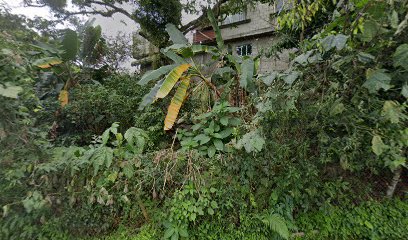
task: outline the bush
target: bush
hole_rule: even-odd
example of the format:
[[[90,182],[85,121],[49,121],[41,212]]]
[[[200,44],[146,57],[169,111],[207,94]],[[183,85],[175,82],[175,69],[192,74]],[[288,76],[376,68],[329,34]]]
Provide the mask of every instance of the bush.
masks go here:
[[[117,121],[120,125],[119,131],[123,132],[127,129],[133,126],[147,130],[154,137],[150,143],[151,147],[157,143],[164,142],[165,135],[162,126],[162,119],[164,119],[164,112],[162,108],[149,108],[150,110],[139,111],[138,108],[142,98],[148,91],[148,87],[142,87],[137,84],[138,76],[120,75],[115,75],[104,80],[102,84],[87,84],[77,87],[72,90],[70,103],[64,108],[59,118],[59,132],[61,136],[60,141],[66,144],[75,143],[82,145],[88,144],[92,140],[92,136],[99,135],[113,123]]]
[[[299,231],[305,233],[305,237],[300,239],[390,239],[408,239],[408,203],[397,199],[391,201],[379,202],[369,201],[357,206],[329,206],[319,211],[300,215],[297,221]]]

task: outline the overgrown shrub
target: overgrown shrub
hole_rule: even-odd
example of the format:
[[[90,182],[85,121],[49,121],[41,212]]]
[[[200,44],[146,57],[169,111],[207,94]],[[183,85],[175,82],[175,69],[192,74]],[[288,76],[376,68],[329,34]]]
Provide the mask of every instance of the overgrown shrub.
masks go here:
[[[123,132],[133,126],[147,130],[153,138],[149,144],[150,147],[165,142],[166,136],[162,128],[162,121],[164,114],[163,108],[150,109],[145,111],[139,111],[138,107],[144,94],[148,91],[148,88],[137,85],[138,76],[120,75],[116,75],[107,78],[101,83],[90,83],[79,86],[73,89],[70,102],[63,110],[59,118],[59,129],[60,137],[59,141],[66,142],[64,144],[75,143],[83,145],[89,143],[94,135],[99,135],[114,122],[118,122],[120,127],[119,131]]]
[[[379,202],[369,201],[357,206],[335,206],[329,205],[316,212],[312,212],[300,215],[297,220],[299,231],[304,233],[304,237],[300,237],[296,239],[374,239],[404,239],[408,238],[408,205],[406,201],[402,201],[397,199],[397,200]]]

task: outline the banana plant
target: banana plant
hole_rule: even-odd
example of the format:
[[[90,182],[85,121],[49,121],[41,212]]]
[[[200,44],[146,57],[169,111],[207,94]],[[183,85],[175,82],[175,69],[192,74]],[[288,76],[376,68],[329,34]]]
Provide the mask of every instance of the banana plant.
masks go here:
[[[101,33],[101,26],[92,27],[93,21],[88,21],[81,31],[79,36],[77,32],[69,29],[66,29],[62,38],[60,48],[57,48],[44,43],[38,43],[35,47],[43,52],[47,57],[36,60],[33,65],[44,71],[44,77],[57,76],[59,80],[64,82],[62,88],[60,87],[58,100],[60,101],[61,107],[63,107],[69,103],[69,89],[76,84],[77,79],[79,79],[77,72],[77,67],[88,67],[96,64],[103,54],[104,42]]]
[[[173,88],[177,88],[168,108],[168,111],[164,123],[164,130],[171,130],[178,116],[180,110],[184,102],[192,92],[198,89],[198,87],[205,85],[212,91],[215,100],[219,99],[222,93],[212,80],[215,75],[223,76],[224,73],[234,73],[237,77],[228,77],[232,80],[238,80],[240,88],[248,89],[251,85],[253,76],[256,71],[256,61],[249,58],[243,60],[236,56],[231,55],[227,53],[217,22],[212,12],[208,10],[208,16],[216,34],[217,47],[213,46],[190,44],[183,34],[172,24],[166,24],[166,30],[173,45],[160,50],[164,55],[174,62],[169,65],[163,66],[155,70],[146,73],[137,84],[141,85],[145,85],[154,80],[157,81],[155,85],[148,94],[144,96],[138,110],[143,109],[154,102],[158,99],[165,98]],[[217,60],[218,69],[212,72],[208,77],[204,75],[200,65],[194,63],[194,56],[203,53],[210,54],[212,58]],[[233,69],[224,66],[227,61],[232,64]],[[191,85],[195,85],[194,89]]]

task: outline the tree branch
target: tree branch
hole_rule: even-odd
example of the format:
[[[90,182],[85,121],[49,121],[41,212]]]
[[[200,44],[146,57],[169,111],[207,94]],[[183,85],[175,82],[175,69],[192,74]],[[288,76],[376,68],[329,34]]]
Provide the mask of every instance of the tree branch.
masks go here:
[[[198,19],[193,20],[186,24],[181,27],[180,30],[185,34],[190,31],[200,26],[207,18],[207,9],[205,9],[202,14],[202,15],[197,18]],[[210,9],[214,12],[214,16],[217,17],[218,17],[220,13],[220,9],[221,5],[229,1],[230,0],[220,0]]]
[[[127,17],[136,23],[138,23],[140,19],[139,19],[132,13],[127,11],[121,7],[118,6],[113,3],[107,2],[100,0],[90,0],[83,3],[82,8],[83,10],[75,12],[70,12],[65,10],[53,9],[65,16],[64,16],[63,20],[67,20],[70,17],[76,15],[85,15],[89,14],[100,15],[104,17],[111,17],[116,13],[120,13]],[[182,26],[181,26],[180,30],[185,34],[194,29],[200,26],[206,22],[208,9],[204,9],[202,14],[197,18]],[[219,17],[221,5],[229,1],[230,0],[218,0],[215,4],[211,9],[214,13],[215,17]],[[96,10],[95,5],[99,6],[106,7],[106,10]],[[149,36],[143,33],[143,37],[150,41]],[[30,1],[25,1],[26,4],[30,4],[26,6],[32,6]],[[39,4],[35,6],[41,7]]]

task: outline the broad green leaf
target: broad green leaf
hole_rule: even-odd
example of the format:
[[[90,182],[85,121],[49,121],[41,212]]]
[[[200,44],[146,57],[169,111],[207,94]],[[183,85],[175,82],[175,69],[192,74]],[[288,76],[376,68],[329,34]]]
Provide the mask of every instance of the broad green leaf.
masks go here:
[[[174,95],[168,108],[168,112],[165,119],[164,124],[164,130],[169,130],[172,128],[177,117],[181,107],[187,94],[187,90],[189,86],[190,82],[190,78],[186,77],[181,80],[180,84],[177,89],[175,95]]]
[[[192,47],[186,44],[171,44],[173,45],[168,46],[170,47],[164,48],[165,53],[166,52],[170,50],[174,50],[172,51],[178,52],[182,49],[188,47]]]
[[[114,172],[108,175],[107,180],[111,182],[115,182],[118,176],[118,172],[116,171],[114,171]]]
[[[207,153],[210,158],[211,158],[215,155],[216,149],[214,146],[210,146],[207,150]]]
[[[207,52],[211,52],[216,51],[216,48],[212,46],[202,45],[192,45],[191,48],[194,53]]]
[[[169,71],[173,69],[178,65],[165,65],[167,66],[163,66],[155,70],[145,73],[141,79],[138,83],[140,85],[145,85],[151,81],[152,80],[154,80],[169,72]]]
[[[296,57],[293,61],[296,63],[298,63],[302,65],[306,65],[308,63],[308,59],[311,55],[313,52],[314,51],[309,51],[307,52],[302,54]]]
[[[372,149],[374,153],[378,156],[382,154],[387,147],[388,146],[384,144],[380,136],[379,135],[375,135],[372,139]]]
[[[284,77],[283,78],[284,82],[289,85],[292,85],[296,79],[300,76],[300,73],[296,71],[293,71],[291,72],[287,75]]]
[[[264,138],[260,135],[258,130],[255,130],[245,134],[237,143],[237,148],[240,149],[243,147],[245,148],[246,152],[250,153],[253,152],[259,152],[262,150],[265,143],[265,142]]]
[[[8,214],[10,209],[10,205],[5,205],[2,207],[3,213],[3,218],[5,218]]]
[[[189,64],[183,64],[181,65],[176,67],[168,74],[159,90],[158,91],[156,95],[156,98],[163,98],[167,96],[168,94],[172,89],[176,83],[180,78],[183,73],[189,69],[191,65]]]
[[[252,84],[254,69],[254,63],[252,59],[246,59],[242,61],[241,67],[242,73],[240,77],[240,86],[245,89],[249,89]]]
[[[0,85],[0,96],[11,98],[15,98],[14,99],[18,98],[18,94],[22,92],[23,90],[23,88],[19,86],[15,86],[8,82],[7,82],[3,85],[1,82]]]
[[[166,239],[169,238],[173,235],[175,231],[173,227],[168,228],[165,232],[164,235],[165,240]]]
[[[62,108],[66,106],[68,104],[69,98],[69,92],[66,90],[61,90],[59,94],[58,100],[60,101],[60,104]]]
[[[225,116],[220,119],[220,123],[225,126],[229,125],[228,124],[229,118]]]
[[[92,62],[96,60],[93,56],[95,52],[96,48],[96,47],[100,41],[102,32],[102,30],[100,26],[89,26],[85,29],[80,56],[90,62]]]
[[[218,23],[216,19],[212,10],[210,8],[208,11],[208,19],[209,19],[212,26],[214,30],[216,36],[216,40],[218,48],[222,51],[224,48],[224,42],[222,38],[221,32],[219,28]]]
[[[188,44],[188,41],[185,37],[182,32],[180,32],[174,24],[169,23],[167,24],[166,25],[166,30],[170,37],[170,40],[175,44]]]
[[[54,46],[56,45],[52,45],[45,43],[41,42],[37,42],[36,45],[31,45],[31,46],[36,48],[39,49],[46,51],[53,54],[62,54],[61,50],[58,49]]]
[[[237,70],[238,74],[241,74],[242,73],[241,66],[242,58],[238,56],[229,54],[227,56],[228,61],[230,61]]]
[[[406,27],[407,29],[408,25],[408,14],[406,15],[404,20],[400,22],[394,35],[396,36],[403,32]]]
[[[342,34],[337,34],[339,35],[331,35],[324,38],[321,43],[324,50],[327,51],[331,50],[332,48],[336,48],[337,50],[341,50],[345,47],[348,37]]]
[[[202,145],[205,144],[211,140],[212,139],[208,136],[204,134],[200,134],[195,137],[194,138],[195,141],[200,141],[201,146]]]
[[[395,29],[398,28],[399,23],[398,14],[395,10],[393,10],[391,15],[390,16],[390,23],[391,27]]]
[[[380,29],[380,27],[377,22],[370,20],[368,20],[364,22],[363,27],[362,35],[361,37],[362,41],[369,42],[377,35]]]
[[[374,70],[368,69],[366,75],[367,79],[365,83],[362,85],[366,88],[367,88],[370,93],[375,93],[382,89],[386,91],[391,88],[390,81],[391,83],[391,78],[389,74],[388,73],[387,74],[385,69],[380,69]]]
[[[128,163],[129,164],[126,164],[123,168],[123,172],[126,177],[127,178],[129,179],[133,177],[135,172],[134,167],[133,169],[133,165]]]
[[[222,151],[224,150],[224,146],[223,142],[219,139],[214,139],[213,141],[214,145],[217,150]]]
[[[210,207],[207,209],[208,213],[208,214],[213,215],[214,214],[214,210]]]
[[[189,238],[187,237],[189,236],[187,230],[185,228],[181,227],[179,230],[180,236],[185,238]],[[195,217],[194,218],[195,220]]]
[[[142,110],[148,105],[149,105],[155,101],[156,97],[155,97],[157,93],[162,85],[164,81],[164,79],[156,83],[156,85],[151,89],[149,93],[144,96],[140,105],[139,106],[138,110]]]
[[[230,119],[229,120],[229,125],[232,126],[239,126],[237,125],[241,124],[241,120],[238,118],[232,118]]]
[[[110,167],[113,160],[113,150],[112,148],[103,146],[103,147],[96,148],[90,160],[92,163],[94,167],[94,174],[95,176],[98,172],[100,167],[103,166],[107,167],[108,168]]]
[[[402,88],[401,93],[405,98],[408,98],[408,84],[405,84]]]
[[[398,47],[393,55],[393,61],[394,67],[396,67],[400,66],[404,68],[406,69],[404,70],[408,70],[408,44],[403,44]]]
[[[278,74],[277,72],[273,72],[268,75],[261,78],[262,81],[268,86],[270,86],[275,79],[277,78]]]
[[[163,50],[160,50],[165,56],[169,58],[173,61],[178,65],[184,64],[187,63],[185,59],[176,54],[173,50],[169,49],[170,50],[161,49]]]
[[[179,235],[178,231],[175,231],[171,238],[171,240],[179,240]]]
[[[55,65],[58,65],[62,63],[62,60],[58,58],[54,57],[48,57],[40,59],[39,59],[33,62],[33,66],[34,65],[38,67],[43,69],[50,68]]]
[[[223,139],[229,137],[232,133],[233,132],[232,128],[228,128],[220,132],[219,133],[220,138]]]
[[[65,30],[65,34],[61,44],[62,44],[62,49],[64,52],[61,56],[64,61],[76,60],[77,54],[79,50],[79,43],[78,36],[76,32],[70,29]]]
[[[232,74],[236,72],[230,67],[221,67],[223,68],[218,68],[214,71],[214,75],[216,74],[222,76],[226,73],[230,73]]]
[[[402,115],[401,111],[397,102],[391,101],[385,101],[381,114],[383,116],[392,123],[399,123],[400,121],[400,116]]]
[[[193,56],[194,54],[193,49],[192,51],[191,47],[187,47],[183,48],[179,50],[179,54],[180,54],[185,58],[189,58]]]
[[[195,221],[196,219],[196,213],[191,213],[190,216],[190,221]]]
[[[331,108],[330,113],[331,116],[334,116],[342,113],[345,109],[344,104],[340,102],[337,101]]]
[[[373,55],[363,52],[359,52],[357,56],[358,56],[358,60],[363,63],[367,63],[372,62],[376,59],[375,58]]]
[[[147,135],[143,130],[139,128],[131,127],[125,132],[124,137],[128,143],[132,148],[132,151],[136,153],[142,153],[144,149],[146,143]]]

